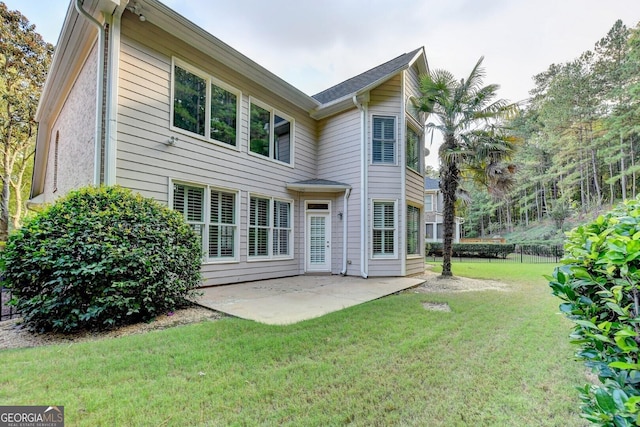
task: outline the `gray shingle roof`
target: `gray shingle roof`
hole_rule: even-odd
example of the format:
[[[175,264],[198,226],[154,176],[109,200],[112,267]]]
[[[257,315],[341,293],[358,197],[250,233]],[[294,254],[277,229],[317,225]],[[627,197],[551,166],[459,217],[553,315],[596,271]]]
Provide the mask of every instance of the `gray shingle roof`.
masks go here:
[[[410,52],[399,56],[387,62],[338,84],[315,95],[312,97],[323,104],[336,100],[357,92],[362,89],[377,81],[390,76],[396,73],[408,65],[423,48],[422,47]]]
[[[428,177],[425,177],[425,189],[428,190],[438,190],[440,181],[437,179],[432,178]]]

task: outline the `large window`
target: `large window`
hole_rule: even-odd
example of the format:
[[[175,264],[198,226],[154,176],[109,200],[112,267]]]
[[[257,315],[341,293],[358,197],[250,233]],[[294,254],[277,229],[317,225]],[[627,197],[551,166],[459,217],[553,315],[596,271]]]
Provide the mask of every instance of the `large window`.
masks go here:
[[[176,60],[173,69],[173,86],[172,123],[173,127],[196,134],[208,140],[218,142],[237,147],[238,111],[239,91],[234,89],[219,81]]]
[[[372,163],[388,163],[393,164],[395,163],[396,131],[396,121],[394,117],[387,117],[373,116],[372,159]]]
[[[250,107],[250,151],[256,154],[270,158],[284,163],[291,164],[292,160],[292,125],[291,120],[267,106],[252,101]]]
[[[287,257],[291,256],[292,242],[291,202],[278,200],[256,196],[251,196],[249,205],[249,228],[248,255],[251,257]]]
[[[406,166],[411,169],[417,172],[420,172],[420,136],[411,127],[407,127],[406,132]]]
[[[395,256],[395,238],[396,232],[395,209],[395,203],[391,202],[373,201],[373,256]]]
[[[173,209],[182,213],[187,223],[191,225],[196,233],[200,237],[205,256],[209,261],[221,260],[228,261],[237,259],[237,193],[204,186],[189,185],[178,183],[173,183],[173,199],[172,203]]]
[[[414,206],[408,205],[407,208],[407,255],[421,255],[421,245],[419,244],[420,216],[420,209]]]

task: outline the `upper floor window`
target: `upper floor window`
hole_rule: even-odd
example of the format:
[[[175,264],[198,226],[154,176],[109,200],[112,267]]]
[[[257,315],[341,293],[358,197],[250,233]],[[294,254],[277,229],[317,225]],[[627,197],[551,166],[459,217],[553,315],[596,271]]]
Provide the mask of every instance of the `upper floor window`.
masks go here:
[[[173,79],[172,126],[200,136],[206,139],[237,147],[239,91],[213,78],[174,59]]]
[[[277,112],[273,109],[265,105],[256,102],[252,100],[250,107],[250,138],[249,149],[253,153],[273,159],[288,164],[292,164],[292,120]]]
[[[417,172],[420,172],[420,137],[416,131],[414,131],[412,127],[407,126],[406,133],[406,166],[411,169]]]
[[[395,162],[396,140],[396,121],[394,117],[373,116],[372,159],[372,163],[381,163],[394,164]]]
[[[430,212],[434,211],[433,194],[426,194],[425,197],[425,210],[426,212]]]

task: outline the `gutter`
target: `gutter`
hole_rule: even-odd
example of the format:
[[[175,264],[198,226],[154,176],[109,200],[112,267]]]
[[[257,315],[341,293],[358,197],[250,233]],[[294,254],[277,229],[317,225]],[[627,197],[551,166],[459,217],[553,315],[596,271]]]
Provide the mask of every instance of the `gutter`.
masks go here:
[[[103,101],[104,85],[104,78],[105,76],[103,63],[105,54],[105,30],[103,25],[81,7],[81,0],[75,0],[75,7],[78,13],[84,17],[98,29],[98,58],[96,92],[96,120],[94,142],[95,155],[94,160],[94,185],[100,185],[101,179],[101,142],[103,137],[102,128],[102,120],[104,113]]]
[[[361,113],[361,222],[361,232],[360,236],[361,240],[361,276],[366,279],[368,276],[368,190],[368,151],[366,134],[367,128],[368,102],[368,94],[360,101],[356,95],[353,96],[352,101]]]
[[[348,247],[347,243],[348,235],[348,201],[351,191],[351,187],[345,190],[344,198],[343,215],[343,268],[339,275],[345,276],[347,272],[348,258]]]

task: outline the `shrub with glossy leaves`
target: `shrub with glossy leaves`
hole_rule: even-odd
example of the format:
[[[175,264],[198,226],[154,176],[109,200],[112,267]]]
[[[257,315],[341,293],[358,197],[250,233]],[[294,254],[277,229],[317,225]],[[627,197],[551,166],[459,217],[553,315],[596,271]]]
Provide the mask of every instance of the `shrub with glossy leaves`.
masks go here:
[[[70,332],[81,329],[103,329],[148,320],[186,304],[200,282],[201,245],[199,239],[180,213],[173,211],[157,202],[120,187],[88,187],[70,193],[32,218],[10,236],[1,257],[4,276],[3,285],[13,291],[14,303],[30,330]]]
[[[579,345],[578,357],[598,375],[601,384],[588,384],[579,390],[582,403],[582,416],[596,425],[609,426],[625,426],[640,425],[640,364],[638,358],[640,333],[640,200],[630,200],[592,222],[578,227],[569,233],[565,248],[565,258],[561,267],[556,268],[552,276],[548,277],[553,294],[564,300],[559,309],[576,324],[571,337],[573,342]]]

